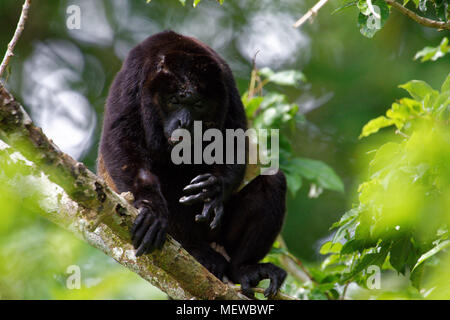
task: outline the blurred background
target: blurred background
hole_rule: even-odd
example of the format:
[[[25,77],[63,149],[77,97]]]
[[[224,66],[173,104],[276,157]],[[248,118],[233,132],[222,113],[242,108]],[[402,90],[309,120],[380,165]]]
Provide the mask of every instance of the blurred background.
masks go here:
[[[290,250],[304,262],[313,265],[321,260],[318,249],[330,236],[329,227],[350,207],[356,196],[356,188],[365,176],[365,168],[370,157],[365,153],[375,147],[376,138],[357,140],[363,125],[369,120],[383,114],[393,101],[406,95],[397,86],[412,79],[421,79],[438,89],[450,69],[450,60],[448,56],[433,63],[422,63],[413,60],[415,53],[427,45],[437,46],[444,34],[422,27],[394,11],[383,29],[372,39],[363,38],[356,25],[357,11],[354,7],[332,15],[338,4],[332,1],[322,8],[312,24],[307,23],[297,30],[291,25],[313,5],[315,1],[293,0],[276,1],[266,0],[226,1],[222,7],[214,0],[204,0],[195,10],[189,0],[184,8],[177,0],[130,1],[126,0],[34,1],[25,30],[16,48],[6,85],[16,98],[24,104],[34,121],[64,151],[94,170],[105,102],[110,84],[130,49],[150,35],[168,29],[200,39],[224,57],[233,71],[241,94],[248,88],[253,58],[258,50],[256,62],[257,68],[268,67],[274,70],[292,69],[301,70],[309,80],[299,88],[289,92],[290,99],[298,103],[308,122],[297,129],[295,152],[300,156],[321,160],[334,168],[345,184],[345,194],[326,190],[318,198],[310,197],[310,186],[305,183],[296,197],[288,196],[288,213],[282,234]],[[106,256],[31,212],[24,203],[15,202],[0,190],[0,299],[166,299],[164,294]],[[0,53],[1,57],[14,32],[20,13],[22,0],[1,0],[0,5]],[[81,266],[82,290],[66,289],[67,268],[72,265]],[[73,3],[81,8],[81,30],[70,30],[66,27],[67,9]]]

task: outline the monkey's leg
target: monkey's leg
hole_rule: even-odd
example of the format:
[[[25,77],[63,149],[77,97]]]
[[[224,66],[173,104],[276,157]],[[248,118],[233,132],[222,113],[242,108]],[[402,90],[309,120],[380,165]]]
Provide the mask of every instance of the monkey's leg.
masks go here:
[[[211,248],[209,244],[205,243],[204,244],[188,245],[183,245],[184,248],[200,263],[213,274],[221,281],[229,264],[222,254],[219,253],[212,248]]]
[[[281,286],[286,276],[286,271],[270,263],[258,263],[269,251],[278,234],[280,233],[284,219],[285,205],[286,182],[283,174],[280,170],[277,174],[270,176],[259,176],[238,193],[232,196],[225,208],[223,228],[221,232],[224,246],[230,258],[230,268],[227,274],[233,282],[241,284],[243,292],[250,296],[254,295],[251,288],[256,286],[262,279],[270,279],[270,284],[265,293],[265,297],[275,295]]]

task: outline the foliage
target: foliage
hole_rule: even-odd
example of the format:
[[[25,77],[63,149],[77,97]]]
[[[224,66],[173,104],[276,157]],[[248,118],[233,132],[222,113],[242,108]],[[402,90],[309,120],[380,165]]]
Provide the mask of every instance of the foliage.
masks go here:
[[[450,74],[439,91],[432,88],[425,82],[414,80],[400,86],[410,94],[411,98],[403,98],[392,104],[386,115],[370,121],[362,130],[361,137],[366,137],[375,133],[384,127],[395,126],[400,137],[401,141],[388,141],[377,149],[369,167],[369,179],[359,186],[359,202],[336,223],[331,227],[337,229],[331,242],[324,243],[321,250],[321,254],[330,254],[323,264],[325,270],[345,269],[344,273],[337,273],[338,277],[337,284],[355,281],[365,287],[367,283],[367,268],[374,265],[384,269],[393,269],[404,275],[408,275],[413,286],[419,289],[422,288],[426,267],[445,257],[449,245],[450,171]],[[434,281],[434,289],[444,292],[448,285],[443,281]]]
[[[297,104],[291,103],[286,95],[274,90],[262,90],[269,84],[280,86],[297,88],[300,82],[306,82],[306,77],[302,72],[294,70],[290,70],[275,72],[268,68],[264,68],[256,72],[254,70],[249,91],[243,94],[242,99],[248,119],[252,127],[256,129],[278,129],[284,131],[295,131],[296,125],[306,122],[305,117],[299,113],[299,108]],[[293,152],[292,147],[292,143],[287,134],[279,134],[280,144],[279,156],[280,166],[286,175],[289,192],[294,196],[301,187],[305,179],[316,185],[320,188],[342,192],[344,191],[344,186],[339,176],[335,173],[333,169],[321,161],[298,157]],[[257,81],[260,84],[255,88],[254,86]],[[255,95],[256,91],[260,94]]]
[[[444,37],[441,42],[437,47],[432,47],[428,46],[424,48],[418,52],[417,53],[414,58],[416,60],[420,58],[421,58],[421,62],[430,61],[435,61],[440,58],[441,58],[446,55],[450,51],[450,47],[448,44],[448,38]]]
[[[334,12],[334,13],[350,7],[356,7],[359,11],[357,21],[357,25],[362,35],[366,37],[371,38],[384,26],[390,14],[390,7],[385,0],[341,0],[341,4]],[[447,22],[450,9],[449,4],[447,0],[412,0],[413,5],[417,11],[421,12],[428,15],[430,14],[434,15],[434,20]],[[406,6],[411,0],[403,0],[403,6]]]

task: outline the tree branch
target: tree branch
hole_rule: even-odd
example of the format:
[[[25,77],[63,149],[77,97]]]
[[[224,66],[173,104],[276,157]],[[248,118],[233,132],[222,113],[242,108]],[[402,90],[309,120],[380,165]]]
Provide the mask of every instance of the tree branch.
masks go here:
[[[8,45],[6,53],[0,66],[0,78],[1,78],[9,63],[10,59],[14,54],[13,52],[16,45],[24,29],[25,23],[28,17],[28,12],[31,2],[31,0],[25,0],[22,9],[20,18],[13,37],[9,44]]]
[[[320,9],[329,1],[327,0],[321,0],[315,4],[310,10],[308,10],[306,14],[302,16],[299,20],[294,23],[293,27],[296,28],[300,27],[303,24],[309,19],[313,16],[315,16]]]
[[[440,30],[449,30],[450,28],[450,21],[445,22],[439,21],[437,21],[423,17],[420,16],[398,3],[394,0],[385,0],[385,2],[393,7],[404,15],[408,16],[410,18],[420,24],[427,27],[434,28]]]
[[[56,199],[56,210],[47,210],[45,215],[52,221],[74,233],[92,245],[100,249],[120,263],[176,299],[242,299],[241,295],[215,277],[183,249],[180,244],[169,236],[161,251],[136,258],[130,240],[129,229],[133,220],[137,215],[137,210],[122,197],[113,192],[103,181],[84,166],[59,150],[43,133],[41,129],[35,126],[23,108],[0,83],[0,138],[22,154],[25,158],[33,163],[34,168],[30,169],[34,175],[43,172],[54,186],[61,189]]]
[[[385,2],[393,7],[401,13],[407,16],[418,23],[424,26],[441,30],[450,30],[450,21],[445,22],[441,21],[437,21],[417,15],[416,13],[410,10],[403,6],[399,3],[394,0],[385,0]],[[304,15],[300,19],[294,23],[293,27],[297,28],[299,27],[312,17],[325,5],[328,0],[320,0]],[[369,8],[376,17],[378,14],[374,12],[373,6],[371,1],[368,1]]]

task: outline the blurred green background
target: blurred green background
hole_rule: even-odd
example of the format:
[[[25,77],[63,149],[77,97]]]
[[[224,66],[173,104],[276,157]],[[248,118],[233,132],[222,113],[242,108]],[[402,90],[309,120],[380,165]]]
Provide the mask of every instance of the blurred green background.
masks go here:
[[[222,7],[214,1],[204,0],[195,10],[189,0],[184,8],[177,0],[153,0],[149,5],[143,0],[74,0],[70,1],[34,1],[25,30],[16,48],[6,85],[16,98],[24,104],[33,119],[60,148],[94,170],[105,100],[111,83],[128,51],[148,36],[166,29],[170,29],[202,40],[222,55],[232,68],[241,93],[247,89],[254,55],[259,50],[256,61],[258,67],[269,67],[274,70],[295,69],[303,71],[309,80],[300,89],[289,93],[292,100],[298,103],[308,122],[298,128],[295,149],[299,156],[322,160],[333,167],[345,183],[345,194],[325,190],[318,198],[309,198],[310,186],[305,183],[297,197],[288,196],[288,214],[282,233],[291,251],[306,263],[314,263],[320,260],[317,248],[330,237],[329,228],[355,201],[356,189],[366,173],[364,169],[369,159],[365,152],[374,148],[377,138],[358,141],[361,128],[368,120],[383,114],[393,101],[406,95],[397,86],[412,79],[421,79],[438,88],[450,70],[449,56],[432,63],[413,61],[414,54],[427,45],[437,46],[445,33],[422,27],[394,11],[386,25],[373,39],[364,38],[356,26],[357,10],[353,8],[331,15],[337,4],[331,1],[320,11],[313,24],[307,23],[299,29],[292,28],[292,24],[313,5],[314,1],[293,0],[277,1],[266,0],[226,1]],[[165,295],[106,256],[31,212],[26,204],[14,202],[5,190],[0,191],[0,299],[165,299]],[[1,0],[0,5],[0,53],[4,51],[15,30],[22,3],[17,0]],[[67,269],[71,265],[79,265],[82,273],[82,290],[66,289]],[[67,30],[67,7],[73,4],[80,6],[82,19],[81,30]]]

